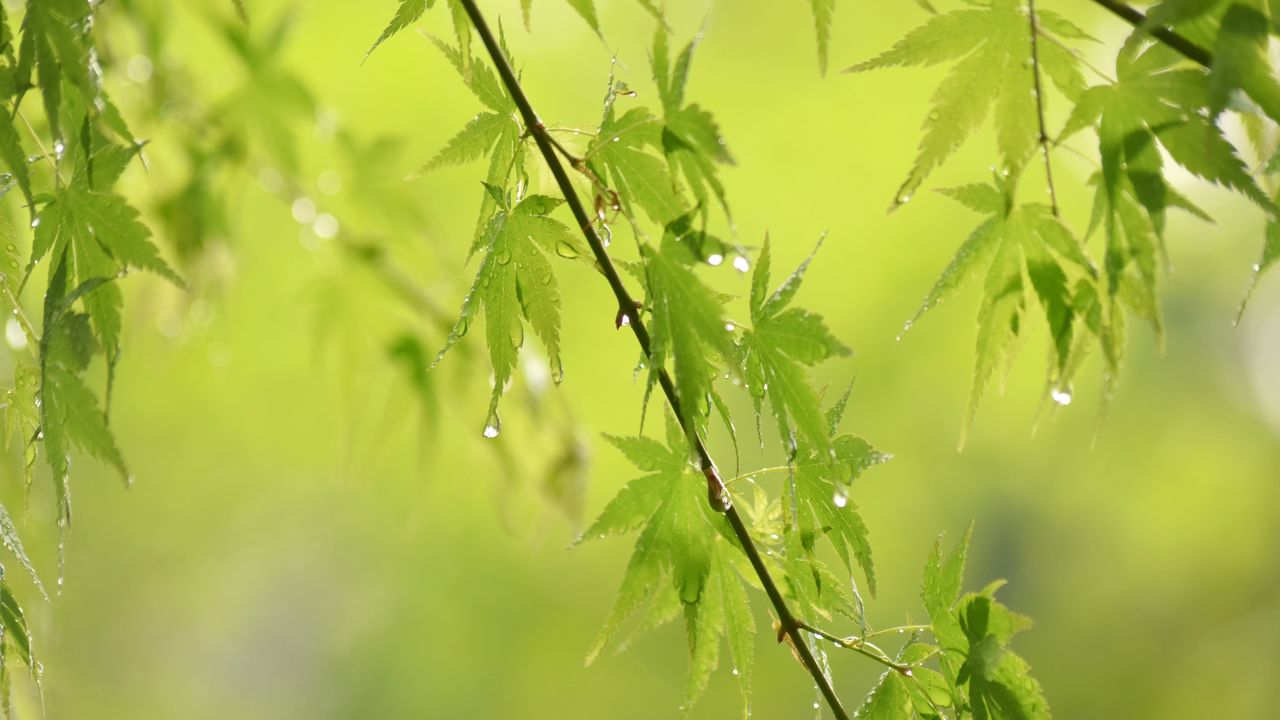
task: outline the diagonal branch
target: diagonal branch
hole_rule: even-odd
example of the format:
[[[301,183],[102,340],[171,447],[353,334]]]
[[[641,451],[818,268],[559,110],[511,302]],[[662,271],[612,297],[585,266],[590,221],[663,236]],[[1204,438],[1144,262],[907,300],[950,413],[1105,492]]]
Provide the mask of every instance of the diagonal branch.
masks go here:
[[[1146,15],[1124,3],[1113,0],[1094,0],[1094,2],[1131,24],[1136,28],[1144,31],[1191,60],[1207,68],[1211,66],[1213,58],[1211,52],[1169,28],[1149,24]]]
[[[1042,76],[1039,57],[1039,46],[1040,28],[1034,0],[1026,0],[1030,27],[1031,57],[1039,134],[1038,141],[1044,160],[1046,181],[1053,215],[1060,218],[1060,213],[1053,176],[1050,153],[1050,138],[1046,129]]]
[[[620,318],[625,316],[645,356],[650,356],[651,348],[650,336],[642,321],[637,304],[625,286],[594,227],[589,214],[576,193],[545,126],[538,118],[505,56],[474,0],[460,0],[501,78],[548,166],[618,303]],[[723,510],[735,536],[749,560],[769,599],[784,631],[790,638],[805,667],[838,720],[848,720],[849,716],[801,632],[802,625],[794,616],[770,574],[741,516],[728,500],[727,490],[705,445],[681,409],[673,381],[665,369],[659,368],[659,382],[669,403],[683,427],[697,456],[703,473],[707,479],[709,496],[717,510]]]

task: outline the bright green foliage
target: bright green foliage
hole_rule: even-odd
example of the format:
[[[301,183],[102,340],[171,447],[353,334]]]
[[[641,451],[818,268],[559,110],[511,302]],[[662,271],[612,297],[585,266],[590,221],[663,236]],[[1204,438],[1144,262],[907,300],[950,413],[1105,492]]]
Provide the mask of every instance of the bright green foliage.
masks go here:
[[[668,31],[660,25],[655,34],[651,56],[652,72],[663,107],[661,142],[672,176],[681,177],[697,204],[705,208],[713,195],[728,215],[728,207],[723,186],[718,177],[716,165],[733,163],[732,157],[712,115],[696,104],[685,104],[685,98],[693,55],[700,38],[696,37],[672,60],[668,46]]]
[[[436,362],[466,333],[475,315],[482,309],[485,316],[486,340],[494,373],[494,386],[485,433],[493,437],[499,430],[498,403],[514,371],[519,350],[524,343],[526,321],[547,349],[553,380],[558,383],[563,374],[559,350],[560,310],[559,290],[549,259],[554,253],[577,254],[577,241],[566,226],[547,215],[560,202],[544,196],[528,196],[511,208],[506,198],[495,192],[500,209],[490,222],[477,275],[463,305],[460,317]]]
[[[433,38],[433,42],[452,64],[474,95],[490,111],[479,114],[424,167],[424,171],[442,166],[467,162],[489,154],[488,170],[484,182],[486,188],[505,189],[513,176],[523,176],[525,144],[522,140],[523,131],[514,105],[501,86],[495,74],[486,65],[472,64],[463,50],[453,48]],[[469,255],[479,249],[484,240],[485,229],[498,207],[498,197],[486,190],[482,195],[482,202],[474,240]]]
[[[643,247],[644,267],[651,321],[650,377],[671,362],[684,421],[702,430],[711,407],[712,382],[721,367],[731,368],[736,374],[736,352],[731,325],[725,319],[720,299],[698,279],[692,269],[699,260],[692,250],[669,227],[659,248]]]
[[[1202,113],[1211,110],[1212,80],[1202,69],[1187,66],[1181,57],[1160,45],[1147,44],[1137,34],[1127,42],[1116,62],[1117,83],[1090,88],[1082,95],[1063,132],[1063,139],[1086,127],[1097,127],[1102,169],[1094,211],[1094,223],[1104,226],[1107,240],[1105,265],[1107,296],[1118,300],[1159,329],[1161,325],[1156,290],[1164,254],[1162,238],[1167,207],[1180,207],[1203,217],[1202,212],[1166,183],[1160,149],[1193,174],[1239,192],[1272,213],[1275,206],[1257,184],[1220,128]],[[1113,317],[1119,311],[1107,309]]]
[[[400,4],[391,20],[364,56],[367,58],[378,46],[391,37],[416,21],[434,4],[434,0],[400,0]]]
[[[1084,352],[1089,334],[1101,338],[1107,330],[1091,312],[1097,301],[1096,270],[1075,238],[1046,205],[1014,203],[1012,181],[998,174],[993,184],[964,186],[941,191],[971,209],[990,216],[970,234],[936,283],[908,328],[924,313],[951,297],[967,280],[983,273],[983,299],[978,318],[977,360],[966,429],[990,379],[1023,332],[1029,302],[1037,302],[1048,325],[1053,360],[1048,377],[1052,397],[1062,405],[1070,401],[1070,383],[1079,355]]]
[[[971,593],[959,598],[971,529],[947,558],[943,561],[940,543],[936,543],[924,571],[922,596],[940,652],[937,656],[946,684],[951,688],[953,706],[962,709],[961,717],[1025,720],[1050,717],[1048,707],[1037,682],[1030,677],[1028,664],[1007,648],[1013,636],[1031,625],[1029,620],[1010,611],[994,599],[994,594],[1003,582],[992,583],[980,593]],[[926,718],[925,709],[916,704],[915,711]],[[921,684],[927,676],[920,672]],[[939,701],[930,694],[932,703]]]
[[[615,603],[587,658],[590,663],[614,639],[627,621],[634,619],[647,630],[684,614],[692,663],[685,691],[687,707],[700,696],[719,660],[721,637],[726,637],[745,697],[749,689],[754,623],[737,568],[739,550],[734,547],[723,516],[712,511],[706,501],[704,477],[690,464],[687,444],[674,419],[668,418],[667,446],[645,437],[619,438],[605,436],[635,465],[650,474],[628,482],[583,535],[583,539],[604,538],[642,528]]]
[[[662,151],[662,124],[644,108],[634,108],[617,117],[614,103],[609,103],[599,130],[587,152],[594,174],[617,193],[620,206],[630,218],[635,216],[634,206],[638,206],[651,221],[663,226],[685,214],[687,207],[675,184],[664,158],[656,154]]]
[[[908,34],[891,49],[874,58],[846,69],[847,73],[894,66],[926,66],[957,61],[934,95],[915,163],[895,197],[894,207],[910,200],[927,176],[944,162],[978,127],[994,104],[994,122],[1003,171],[1016,175],[1034,150],[1038,135],[1029,21],[1022,3],[1015,0],[994,0],[980,9],[967,8],[936,16]],[[1054,70],[1049,76],[1068,96],[1078,92],[1080,81],[1074,57],[1058,48],[1048,51]],[[1075,35],[1084,35],[1064,20],[1041,27],[1044,33],[1060,27]]]
[[[825,74],[827,70],[830,46],[830,40],[832,20],[835,8],[836,0],[810,0],[816,33],[818,55],[820,71]]]
[[[743,333],[741,343],[747,386],[755,407],[758,423],[763,401],[768,396],[782,439],[801,438],[817,450],[820,456],[830,457],[833,451],[817,395],[803,368],[832,357],[849,355],[851,351],[831,334],[819,316],[799,308],[787,308],[799,288],[812,257],[807,258],[772,294],[768,294],[771,261],[769,241],[767,237],[752,277],[751,306],[752,328]]]

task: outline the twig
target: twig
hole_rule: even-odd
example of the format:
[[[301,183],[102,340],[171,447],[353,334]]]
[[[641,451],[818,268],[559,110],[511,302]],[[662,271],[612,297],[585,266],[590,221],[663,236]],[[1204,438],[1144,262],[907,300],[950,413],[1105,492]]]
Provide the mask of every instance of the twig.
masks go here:
[[[1169,28],[1149,25],[1146,15],[1124,3],[1113,0],[1094,0],[1094,2],[1131,24],[1136,28],[1146,32],[1191,60],[1207,68],[1211,66],[1213,58],[1212,53]]]
[[[512,69],[474,0],[460,0],[512,99],[521,114],[571,211],[618,303],[620,315],[624,315],[644,354],[651,359],[651,341],[635,302],[623,282],[594,227],[591,217],[578,196],[550,138],[549,134],[526,97]],[[791,638],[797,653],[837,719],[848,720],[848,715],[801,632],[801,624],[794,616],[770,574],[744,522],[734,506],[728,502],[727,490],[705,445],[680,408],[680,401],[669,373],[658,367],[659,382],[670,405],[684,428],[708,483],[709,496],[724,513],[735,536],[749,560],[765,591],[786,634]]]
[[[1039,21],[1036,13],[1035,0],[1027,0],[1027,5],[1030,30],[1031,56],[1039,134],[1038,140],[1044,160],[1046,181],[1052,212],[1055,217],[1061,217],[1053,178],[1050,148],[1050,139],[1046,129],[1042,79],[1039,59],[1038,38],[1040,34]]]

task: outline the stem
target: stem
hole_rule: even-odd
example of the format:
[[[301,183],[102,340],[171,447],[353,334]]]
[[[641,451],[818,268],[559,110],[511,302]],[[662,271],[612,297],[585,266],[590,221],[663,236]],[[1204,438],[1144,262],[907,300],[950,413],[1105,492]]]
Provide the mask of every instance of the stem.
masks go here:
[[[1061,217],[1053,178],[1050,151],[1050,139],[1046,129],[1042,79],[1039,59],[1038,40],[1040,33],[1039,23],[1036,11],[1035,0],[1027,0],[1027,6],[1030,29],[1031,57],[1039,134],[1038,141],[1044,159],[1045,175],[1052,212],[1055,217]]]
[[[629,325],[646,357],[651,357],[650,336],[642,321],[637,304],[628,291],[612,262],[551,141],[549,133],[538,117],[474,0],[459,0],[483,43],[508,92],[511,96],[551,172],[618,303],[620,313],[629,318]],[[705,445],[681,409],[673,381],[664,368],[657,368],[659,381],[669,404],[684,428],[707,481],[710,498],[719,501],[730,526],[762,585],[782,626],[837,720],[850,720],[848,715],[801,632],[801,623],[794,616],[770,574],[744,522],[734,506],[728,502],[727,490]]]
[[[847,649],[854,651],[902,674],[909,676],[912,666],[894,661],[877,646],[859,639],[845,639],[801,622],[800,628],[804,630]]]
[[[1211,66],[1213,58],[1210,51],[1200,46],[1169,28],[1148,25],[1146,15],[1124,3],[1113,0],[1094,0],[1094,2],[1131,24],[1136,28],[1146,32],[1191,60],[1206,68]]]

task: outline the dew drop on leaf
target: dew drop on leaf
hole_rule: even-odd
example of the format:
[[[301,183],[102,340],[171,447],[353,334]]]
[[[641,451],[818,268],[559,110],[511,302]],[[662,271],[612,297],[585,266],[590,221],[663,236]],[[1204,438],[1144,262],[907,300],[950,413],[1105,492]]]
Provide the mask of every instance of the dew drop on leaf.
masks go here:
[[[706,260],[707,263],[712,266],[718,266],[722,264],[724,260],[724,255],[717,253],[708,256]]]
[[[558,255],[567,259],[575,259],[579,256],[577,249],[571,243],[561,240],[563,241],[558,242],[556,249]]]
[[[1071,389],[1069,387],[1065,389],[1057,388],[1052,389],[1050,394],[1053,401],[1059,406],[1065,406],[1070,404],[1073,398]]]
[[[509,248],[503,247],[496,253],[495,258],[498,263],[504,265],[510,262],[512,254]]]
[[[37,228],[40,224],[41,220],[38,216],[31,221],[31,227],[33,228]]]
[[[744,256],[738,256],[734,258],[733,265],[734,269],[744,273],[749,271],[750,267],[750,261]]]

